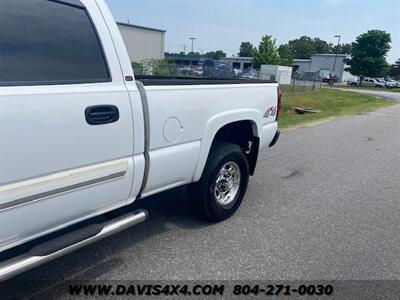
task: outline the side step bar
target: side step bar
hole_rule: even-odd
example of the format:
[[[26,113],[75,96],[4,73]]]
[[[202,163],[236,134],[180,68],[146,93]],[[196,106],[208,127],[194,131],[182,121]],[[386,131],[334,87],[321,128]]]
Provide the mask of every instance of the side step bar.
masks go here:
[[[147,211],[143,210],[139,210],[132,213],[127,214],[112,220],[103,224],[99,224],[91,225],[75,232],[70,233],[33,248],[28,252],[0,264],[0,282],[11,278],[21,273],[50,261],[72,252],[83,247],[109,236],[124,230],[130,227],[146,220],[148,215]]]

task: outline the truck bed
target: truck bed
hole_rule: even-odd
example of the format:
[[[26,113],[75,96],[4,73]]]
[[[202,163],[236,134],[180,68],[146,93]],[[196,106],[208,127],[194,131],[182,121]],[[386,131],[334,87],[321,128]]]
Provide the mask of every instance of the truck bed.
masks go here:
[[[192,77],[170,76],[162,76],[140,75],[135,75],[135,79],[141,82],[146,86],[152,86],[175,85],[204,85],[227,84],[247,84],[274,83],[278,82],[271,80],[259,80],[237,79],[226,79],[206,78]]]

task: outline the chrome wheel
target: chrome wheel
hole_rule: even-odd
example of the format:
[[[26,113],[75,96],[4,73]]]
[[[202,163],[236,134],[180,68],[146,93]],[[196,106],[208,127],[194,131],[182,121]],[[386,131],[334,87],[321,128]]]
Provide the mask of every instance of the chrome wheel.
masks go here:
[[[226,205],[231,203],[235,198],[239,190],[241,178],[241,174],[240,169],[237,163],[231,161],[224,164],[218,173],[215,185],[214,191],[214,195],[218,203],[222,205]]]

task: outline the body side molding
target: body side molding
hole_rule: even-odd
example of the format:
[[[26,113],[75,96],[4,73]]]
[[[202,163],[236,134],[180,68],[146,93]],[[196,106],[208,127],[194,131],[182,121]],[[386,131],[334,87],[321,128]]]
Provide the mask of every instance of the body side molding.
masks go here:
[[[18,182],[0,186],[0,211],[9,209],[60,194],[108,181],[124,177],[128,169],[128,159],[117,160],[61,172],[33,179]]]

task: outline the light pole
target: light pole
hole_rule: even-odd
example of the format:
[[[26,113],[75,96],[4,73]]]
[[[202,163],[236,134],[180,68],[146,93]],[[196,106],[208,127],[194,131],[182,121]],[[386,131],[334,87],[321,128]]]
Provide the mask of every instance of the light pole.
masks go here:
[[[333,37],[338,38],[337,48],[336,51],[334,60],[333,73],[335,75],[336,75],[335,71],[336,67],[336,62],[339,49],[340,42],[341,36],[342,35],[336,35]]]
[[[194,40],[198,39],[194,37],[193,37],[190,38],[191,42],[191,51],[193,54],[194,50]]]

